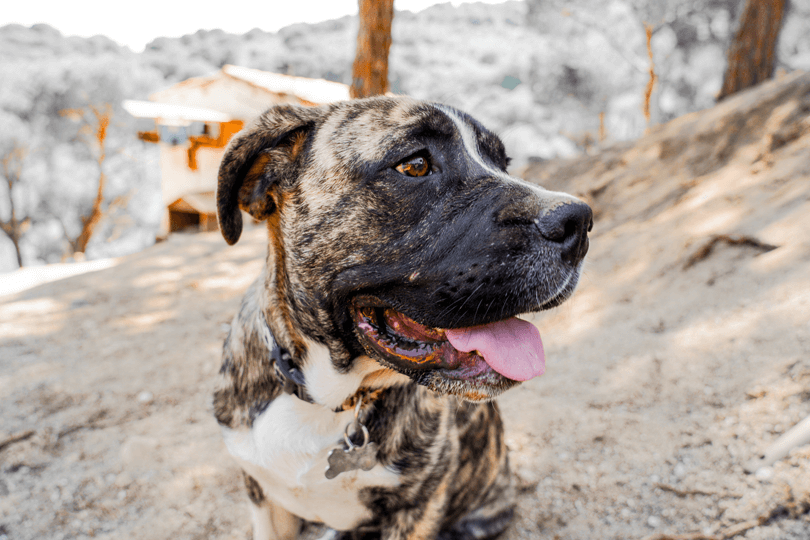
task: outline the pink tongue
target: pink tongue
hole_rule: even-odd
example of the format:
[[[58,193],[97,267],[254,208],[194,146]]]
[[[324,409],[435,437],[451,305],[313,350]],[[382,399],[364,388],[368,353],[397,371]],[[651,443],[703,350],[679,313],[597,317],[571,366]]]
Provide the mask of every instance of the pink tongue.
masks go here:
[[[478,351],[492,368],[502,375],[512,380],[525,381],[543,374],[545,370],[545,358],[539,330],[531,323],[515,318],[483,325],[446,331],[446,336],[453,347],[462,352]]]

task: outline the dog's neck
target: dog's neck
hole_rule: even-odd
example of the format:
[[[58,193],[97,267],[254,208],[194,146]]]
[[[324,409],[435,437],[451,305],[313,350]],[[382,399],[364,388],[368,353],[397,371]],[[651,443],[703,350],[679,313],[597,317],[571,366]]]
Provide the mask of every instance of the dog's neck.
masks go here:
[[[363,355],[350,359],[346,369],[339,369],[333,361],[335,352],[328,347],[296,332],[297,325],[292,320],[292,314],[288,311],[285,291],[292,285],[286,281],[276,265],[283,264],[284,255],[274,252],[279,249],[272,241],[268,250],[266,270],[260,281],[261,324],[266,329],[268,353],[274,364],[277,377],[284,387],[302,399],[338,411],[353,407],[359,397],[367,396],[362,400],[366,404],[380,390],[393,386],[412,383],[410,378],[383,366],[367,356]],[[283,360],[279,363],[272,360],[273,352],[277,347],[275,355]],[[272,236],[275,231],[268,226]]]
[[[288,350],[278,344],[270,329],[265,319],[267,330],[271,337],[271,342],[269,355],[277,378],[282,381],[284,393],[294,395],[300,399],[310,403],[314,403],[313,399],[306,393],[305,380],[302,371],[292,363],[292,358]]]
[[[272,365],[276,378],[281,382],[284,394],[293,395],[303,401],[328,407],[336,412],[340,412],[353,409],[359,400],[365,405],[371,404],[387,387],[409,381],[385,368],[380,366],[368,357],[359,357],[353,369],[344,374],[338,372],[328,360],[328,352],[325,358],[320,358],[327,351],[326,347],[313,342],[307,343],[305,353],[310,359],[293,357],[290,351],[278,342],[272,329],[268,323],[266,314],[262,313],[262,325],[264,329],[266,345],[268,349],[268,358]],[[306,374],[308,372],[313,384],[309,385]]]

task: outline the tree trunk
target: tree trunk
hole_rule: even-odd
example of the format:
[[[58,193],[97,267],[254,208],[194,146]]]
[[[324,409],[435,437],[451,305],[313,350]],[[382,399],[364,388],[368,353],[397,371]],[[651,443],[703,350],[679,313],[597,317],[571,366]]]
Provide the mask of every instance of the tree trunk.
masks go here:
[[[359,26],[356,55],[353,67],[353,80],[350,92],[351,98],[358,98],[384,94],[389,90],[388,75],[388,56],[391,43],[391,28],[393,16],[393,0],[359,0]]]
[[[104,110],[94,106],[90,106],[91,112],[94,114],[96,122],[95,129],[95,142],[97,143],[99,153],[97,157],[97,162],[99,169],[99,176],[97,192],[90,214],[82,217],[82,229],[80,234],[73,244],[74,252],[79,252],[84,253],[96,227],[101,220],[104,214],[102,207],[104,198],[105,176],[103,168],[106,155],[105,146],[107,132],[112,114],[110,105],[106,105]]]
[[[18,221],[14,212],[13,207],[11,218],[8,222],[0,223],[0,228],[12,242],[15,249],[18,265],[21,269],[23,266],[20,247],[21,231],[23,224]]]
[[[16,237],[11,237],[11,239],[15,249],[17,260],[19,268],[23,268],[23,263],[21,255],[21,251],[19,243],[19,238],[15,236]]]
[[[17,219],[13,196],[13,192],[14,182],[10,179],[8,179],[8,191],[10,207],[10,218],[8,222],[0,222],[0,227],[7,236],[12,242],[15,249],[18,265],[21,269],[23,266],[20,247],[19,243],[22,233],[23,224]]]
[[[747,0],[742,15],[739,28],[729,48],[728,55],[728,64],[721,91],[718,96],[718,101],[740,90],[754,86],[770,78],[773,74],[776,58],[775,51],[787,0]]]
[[[101,207],[103,200],[103,193],[105,182],[105,176],[102,171],[100,174],[97,193],[90,215],[82,217],[83,226],[80,234],[74,244],[74,251],[84,253],[91,238],[95,228],[103,216],[103,212]],[[99,163],[100,168],[103,162],[102,157]]]
[[[13,193],[15,188],[21,181],[21,175],[24,161],[28,153],[27,148],[20,146],[16,146],[2,158],[2,171],[7,183],[7,189],[10,212],[10,219],[6,222],[0,222],[0,228],[12,242],[14,246],[19,267],[23,267],[20,245],[20,240],[24,231],[30,222],[29,218],[18,219]]]

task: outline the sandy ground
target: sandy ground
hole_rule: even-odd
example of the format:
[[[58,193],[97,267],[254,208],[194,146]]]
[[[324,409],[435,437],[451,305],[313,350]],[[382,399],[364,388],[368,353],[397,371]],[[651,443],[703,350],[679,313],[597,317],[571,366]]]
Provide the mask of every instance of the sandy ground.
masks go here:
[[[93,272],[115,266],[119,261],[107,258],[95,260],[69,263],[48,264],[40,266],[25,267],[6,273],[0,273],[0,298],[30,289],[39,285],[86,273]]]
[[[810,75],[796,75],[734,98],[710,111],[677,119],[636,143],[605,147],[601,153],[572,161],[541,163],[523,174],[551,188],[575,192],[592,203],[597,215],[587,267],[579,291],[569,303],[537,318],[548,356],[547,373],[500,398],[514,470],[520,487],[519,516],[506,539],[810,539],[810,447],[798,448],[773,466],[746,475],[742,466],[810,412]],[[176,235],[146,251],[114,261],[114,266],[0,296],[0,539],[246,539],[250,531],[241,481],[223,446],[210,406],[222,339],[243,292],[259,272],[265,248],[262,228],[255,228],[231,248],[216,234]]]

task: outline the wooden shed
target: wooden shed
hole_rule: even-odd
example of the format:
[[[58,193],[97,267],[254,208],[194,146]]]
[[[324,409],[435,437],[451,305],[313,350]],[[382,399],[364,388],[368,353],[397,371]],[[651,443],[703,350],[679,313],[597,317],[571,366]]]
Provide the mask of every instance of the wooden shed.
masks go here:
[[[153,119],[156,125],[153,130],[138,132],[139,139],[159,144],[162,194],[165,211],[158,237],[165,237],[168,233],[192,227],[202,230],[216,230],[216,211],[215,196],[218,168],[226,146],[231,137],[247,123],[271,106],[278,104],[296,104],[312,106],[349,99],[349,86],[329,81],[296,77],[226,64],[219,72],[209,76],[192,78],[151,95],[149,101],[124,101],[124,108],[135,117]]]

